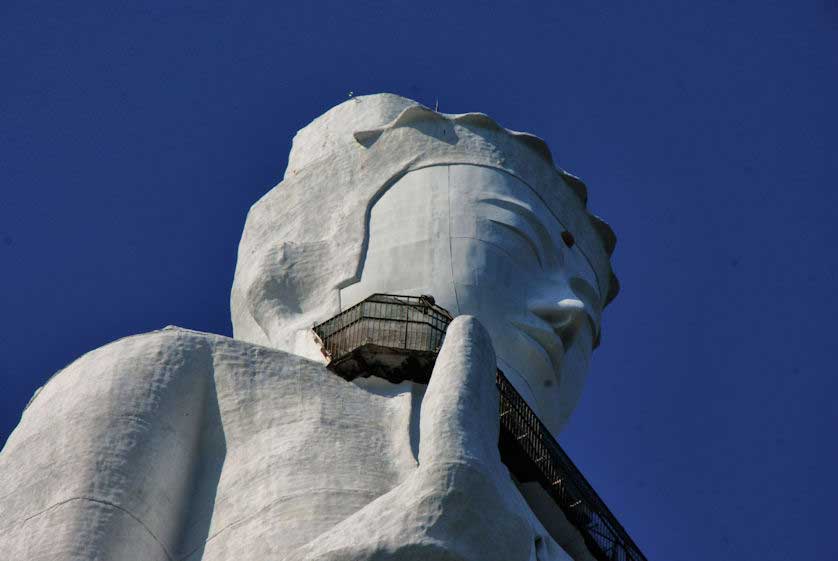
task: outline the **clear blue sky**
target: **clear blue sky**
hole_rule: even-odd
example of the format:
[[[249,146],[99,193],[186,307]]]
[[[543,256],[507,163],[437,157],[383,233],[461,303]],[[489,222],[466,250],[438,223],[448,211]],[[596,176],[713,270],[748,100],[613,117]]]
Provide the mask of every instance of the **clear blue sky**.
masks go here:
[[[229,335],[228,299],[239,237],[249,205],[280,180],[294,131],[348,95],[391,91],[449,112],[484,111],[509,128],[533,132],[548,141],[559,164],[588,182],[591,208],[611,223],[620,238],[614,260],[624,290],[606,313],[604,336],[580,407],[560,441],[652,561],[838,559],[835,530],[838,495],[838,374],[835,339],[838,215],[838,1],[483,2],[197,2],[193,4],[5,1],[0,8],[0,442],[4,442],[33,391],[55,372],[85,352],[120,337],[172,324]]]

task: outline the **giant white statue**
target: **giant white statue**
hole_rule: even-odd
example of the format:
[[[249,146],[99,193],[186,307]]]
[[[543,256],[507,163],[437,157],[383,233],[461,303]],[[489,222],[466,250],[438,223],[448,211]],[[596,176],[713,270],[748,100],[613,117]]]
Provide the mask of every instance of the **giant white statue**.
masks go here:
[[[241,240],[231,300],[233,339],[174,327],[121,339],[83,356],[55,375],[35,394],[0,455],[0,558],[12,560],[195,561],[199,560],[378,561],[391,560],[540,561],[592,559],[580,536],[537,486],[516,481],[499,458],[496,367],[502,370],[553,434],[559,433],[579,398],[593,347],[599,338],[601,312],[618,287],[608,262],[615,240],[608,226],[587,212],[584,184],[555,167],[545,143],[532,135],[506,130],[484,114],[443,115],[397,95],[383,94],[352,98],[323,114],[295,136],[284,180],[251,207]],[[427,386],[409,381],[396,384],[371,376],[347,381],[331,372],[312,327],[375,293],[430,295],[454,316]]]

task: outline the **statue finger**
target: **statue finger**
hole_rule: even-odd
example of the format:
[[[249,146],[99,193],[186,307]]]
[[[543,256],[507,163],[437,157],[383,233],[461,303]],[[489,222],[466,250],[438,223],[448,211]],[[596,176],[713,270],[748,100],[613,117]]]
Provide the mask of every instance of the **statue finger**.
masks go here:
[[[460,461],[475,460],[487,462],[500,461],[497,445],[499,428],[498,409],[498,393],[496,387],[496,360],[489,334],[476,318],[469,316],[459,316],[449,325],[442,348],[437,358],[427,390],[421,406],[419,456],[419,465],[442,461]]]

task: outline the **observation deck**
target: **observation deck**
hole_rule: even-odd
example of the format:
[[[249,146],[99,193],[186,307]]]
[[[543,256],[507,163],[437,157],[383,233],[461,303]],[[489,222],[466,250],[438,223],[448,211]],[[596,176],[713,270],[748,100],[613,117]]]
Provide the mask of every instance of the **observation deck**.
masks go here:
[[[426,384],[429,380],[448,325],[453,318],[445,309],[435,305],[433,298],[382,294],[374,294],[365,300],[315,327],[314,331],[321,338],[324,354],[331,359],[328,368],[348,380],[361,376],[375,375],[396,383],[407,380]],[[538,482],[582,536],[589,551],[597,561],[647,561],[637,546],[540,420],[499,369],[495,378],[500,400],[499,422],[500,426],[499,449],[502,461],[519,482]]]

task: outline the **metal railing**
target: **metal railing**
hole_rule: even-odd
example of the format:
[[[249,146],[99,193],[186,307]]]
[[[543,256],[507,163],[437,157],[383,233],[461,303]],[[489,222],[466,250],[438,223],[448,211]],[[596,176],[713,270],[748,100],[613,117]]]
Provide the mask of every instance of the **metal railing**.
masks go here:
[[[647,561],[639,549],[591,486],[544,425],[499,369],[495,378],[500,396],[501,451],[518,449],[523,458],[504,459],[511,471],[523,472],[525,478],[534,476],[555,501],[568,519],[580,532],[593,556],[600,561]]]
[[[331,360],[329,368],[351,379],[365,369],[389,379],[410,379],[424,383],[429,379],[435,357],[441,348],[447,326],[453,318],[446,310],[434,304],[432,298],[376,294],[314,328]],[[646,561],[646,558],[537,416],[499,369],[496,378],[500,401],[500,448],[502,460],[520,481],[537,480],[582,536],[589,551],[599,561]],[[386,371],[391,367],[400,371],[396,376]],[[412,360],[411,367],[406,369],[404,363]]]
[[[376,294],[313,328],[322,341],[324,353],[331,359],[330,368],[349,380],[359,375],[378,375],[397,382],[406,379],[423,382],[427,382],[437,353],[441,347],[448,324],[453,319],[447,311],[435,305],[431,297],[402,296],[385,294]]]

